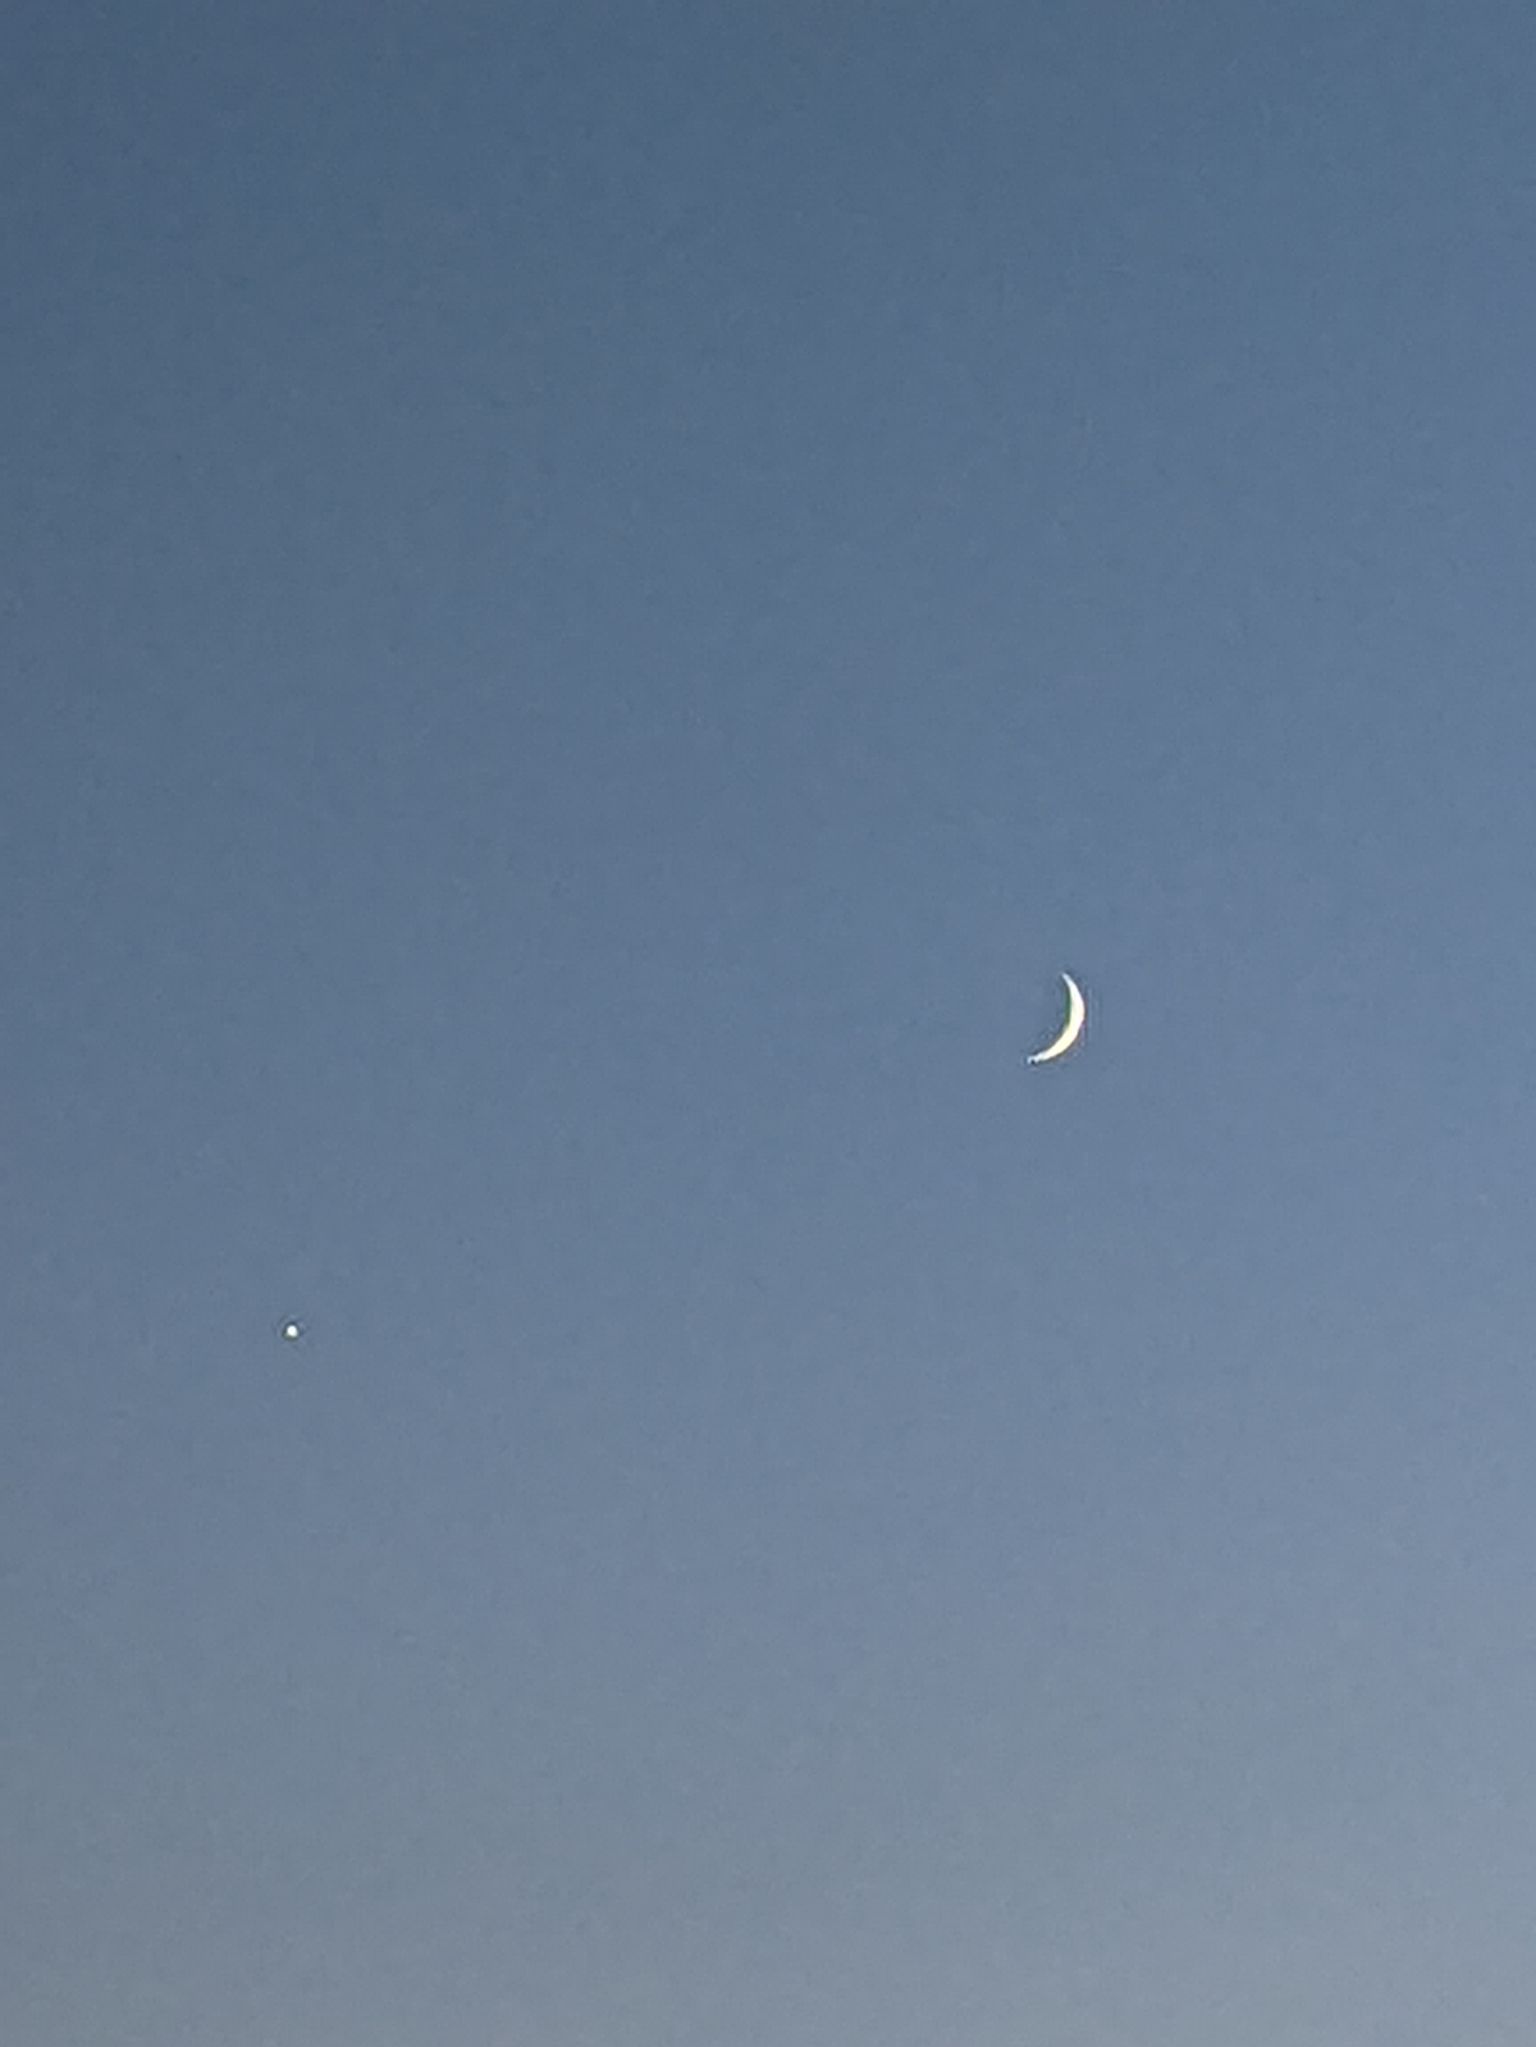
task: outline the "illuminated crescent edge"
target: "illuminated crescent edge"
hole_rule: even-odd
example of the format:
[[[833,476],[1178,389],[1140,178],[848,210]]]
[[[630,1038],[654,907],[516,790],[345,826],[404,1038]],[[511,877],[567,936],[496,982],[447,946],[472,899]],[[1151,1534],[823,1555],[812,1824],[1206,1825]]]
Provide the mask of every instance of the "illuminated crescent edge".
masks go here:
[[[1027,1063],[1032,1065],[1049,1062],[1062,1055],[1074,1045],[1081,1034],[1086,1018],[1086,1005],[1081,991],[1071,975],[1063,973],[1061,977],[1066,988],[1068,1001],[1068,1013],[1063,1029],[1055,1040],[1042,1049],[1028,1056]]]

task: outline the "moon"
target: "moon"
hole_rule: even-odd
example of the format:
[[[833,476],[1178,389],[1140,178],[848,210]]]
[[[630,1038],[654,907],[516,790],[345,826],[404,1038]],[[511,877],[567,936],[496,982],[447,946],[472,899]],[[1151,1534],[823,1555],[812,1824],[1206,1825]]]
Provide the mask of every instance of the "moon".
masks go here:
[[[1033,1065],[1051,1062],[1065,1054],[1076,1044],[1082,1033],[1086,1019],[1086,1004],[1079,986],[1070,974],[1063,973],[1061,977],[1065,987],[1067,998],[1067,1011],[1065,1023],[1059,1035],[1044,1047],[1029,1056],[1026,1063]]]

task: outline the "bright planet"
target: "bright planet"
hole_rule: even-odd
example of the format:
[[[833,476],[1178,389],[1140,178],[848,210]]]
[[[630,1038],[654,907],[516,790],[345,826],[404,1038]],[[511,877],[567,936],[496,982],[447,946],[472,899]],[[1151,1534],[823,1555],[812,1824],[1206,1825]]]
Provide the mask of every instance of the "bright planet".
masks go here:
[[[1029,1055],[1027,1063],[1034,1066],[1052,1062],[1072,1049],[1082,1034],[1086,1020],[1086,1003],[1081,990],[1071,974],[1063,973],[1061,977],[1067,1000],[1066,1019],[1058,1035],[1044,1047]]]

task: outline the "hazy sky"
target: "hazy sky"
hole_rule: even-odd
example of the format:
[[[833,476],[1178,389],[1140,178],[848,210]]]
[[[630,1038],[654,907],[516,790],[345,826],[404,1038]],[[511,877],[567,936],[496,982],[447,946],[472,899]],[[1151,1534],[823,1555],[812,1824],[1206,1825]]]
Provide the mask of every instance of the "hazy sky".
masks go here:
[[[702,0],[12,2],[0,33],[0,946],[0,1291],[3,1301],[0,2037],[30,2047],[1520,2047],[1536,2036],[1533,903],[1536,898],[1536,44],[1527,0],[704,5]],[[1093,1004],[1086,1046],[1051,1070],[1022,1063],[1058,1022],[1063,968]]]

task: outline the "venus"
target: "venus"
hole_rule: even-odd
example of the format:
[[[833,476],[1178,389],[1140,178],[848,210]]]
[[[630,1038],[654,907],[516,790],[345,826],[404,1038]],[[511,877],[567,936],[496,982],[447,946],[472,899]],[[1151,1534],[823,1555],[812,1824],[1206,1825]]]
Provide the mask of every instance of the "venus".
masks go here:
[[[1044,1047],[1029,1056],[1026,1063],[1033,1065],[1051,1062],[1070,1051],[1081,1036],[1086,1020],[1086,1004],[1079,986],[1070,974],[1063,973],[1061,977],[1067,993],[1067,1013],[1064,1025],[1058,1036]]]

